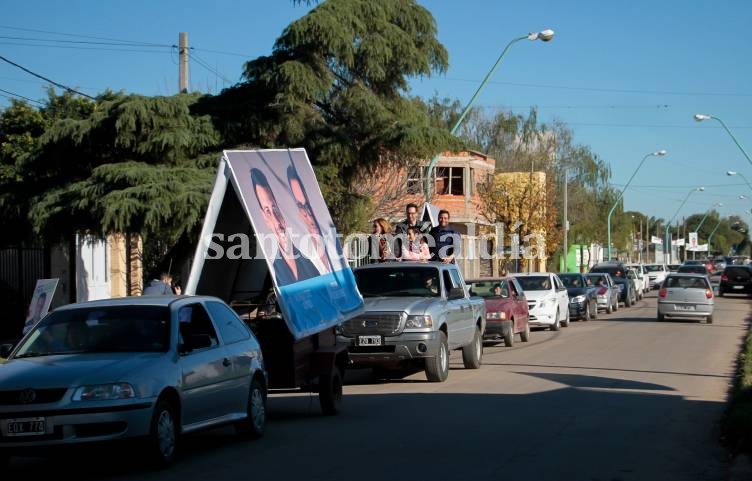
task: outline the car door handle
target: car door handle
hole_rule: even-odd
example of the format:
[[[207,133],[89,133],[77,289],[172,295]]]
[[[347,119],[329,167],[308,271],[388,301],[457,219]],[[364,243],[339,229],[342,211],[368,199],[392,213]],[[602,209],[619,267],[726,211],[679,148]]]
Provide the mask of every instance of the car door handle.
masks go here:
[[[231,364],[231,362],[229,358],[225,357],[222,362],[222,365],[226,367],[229,367]]]

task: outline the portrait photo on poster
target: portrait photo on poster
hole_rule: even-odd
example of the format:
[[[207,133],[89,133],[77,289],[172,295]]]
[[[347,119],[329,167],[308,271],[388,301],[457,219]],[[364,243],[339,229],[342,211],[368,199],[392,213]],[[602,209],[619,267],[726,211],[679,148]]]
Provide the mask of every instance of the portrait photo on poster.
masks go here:
[[[52,279],[38,279],[34,291],[28,310],[27,317],[25,321],[22,334],[26,334],[32,327],[48,313],[58,282],[58,278]]]
[[[274,272],[277,285],[283,286],[340,270],[346,266],[335,229],[309,161],[303,149],[266,151],[226,151],[225,156],[235,181],[235,186],[253,226],[261,252]]]

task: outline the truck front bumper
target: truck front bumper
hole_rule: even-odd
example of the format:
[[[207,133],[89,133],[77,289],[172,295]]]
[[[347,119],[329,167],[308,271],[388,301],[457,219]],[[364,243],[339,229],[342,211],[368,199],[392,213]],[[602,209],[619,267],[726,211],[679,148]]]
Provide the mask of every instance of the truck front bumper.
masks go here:
[[[381,345],[362,345],[359,341],[361,336],[348,337],[337,335],[337,344],[346,345],[351,362],[357,366],[367,366],[387,364],[392,364],[408,360],[435,357],[438,353],[440,341],[438,332],[404,332],[397,336],[381,336]]]

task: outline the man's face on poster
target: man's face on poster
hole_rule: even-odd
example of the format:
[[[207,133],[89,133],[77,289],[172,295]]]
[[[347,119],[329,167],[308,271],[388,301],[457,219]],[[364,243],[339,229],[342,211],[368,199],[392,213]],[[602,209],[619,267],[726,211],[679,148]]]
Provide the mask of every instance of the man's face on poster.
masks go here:
[[[301,184],[297,179],[294,178],[290,180],[290,185],[298,210],[306,225],[309,232],[318,236],[322,236],[314,216],[311,206],[306,197]]]
[[[275,233],[278,239],[280,249],[284,252],[289,252],[289,242],[286,233],[286,222],[276,203],[276,201],[269,190],[261,186],[256,186],[255,191],[261,208],[265,223],[270,230]]]
[[[35,316],[40,318],[43,311],[46,299],[46,297],[42,296],[41,296],[37,299],[36,306]]]

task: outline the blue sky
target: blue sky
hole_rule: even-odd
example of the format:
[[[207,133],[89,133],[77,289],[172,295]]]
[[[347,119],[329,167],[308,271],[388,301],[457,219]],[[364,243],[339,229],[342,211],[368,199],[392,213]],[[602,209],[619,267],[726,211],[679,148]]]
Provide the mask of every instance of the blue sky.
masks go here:
[[[752,2],[741,0],[710,2],[667,0],[609,2],[588,0],[527,2],[419,0],[436,17],[439,39],[449,51],[450,68],[446,74],[412,81],[412,93],[426,97],[435,94],[468,102],[506,44],[513,38],[550,27],[557,33],[551,43],[520,41],[513,46],[475,103],[491,112],[500,108],[522,113],[537,105],[541,121],[562,120],[575,132],[575,142],[586,145],[612,166],[612,184],[621,189],[646,153],[666,149],[669,156],[647,160],[625,193],[625,209],[670,219],[692,187],[705,186],[705,192],[692,194],[676,218],[705,211],[722,201],[721,214],[741,214],[752,207],[752,191],[740,178],[725,176],[725,170],[736,170],[752,182],[752,166],[717,121],[696,122],[691,118],[698,112],[715,115],[725,122],[744,148],[752,155],[752,105],[751,74],[752,42],[744,33],[752,20]],[[139,0],[126,2],[28,0],[5,3],[0,21],[0,55],[54,81],[93,95],[107,88],[146,95],[173,95],[178,89],[177,45],[179,32],[187,32],[194,51],[190,67],[191,90],[215,93],[239,79],[244,61],[267,54],[284,27],[310,10],[287,1],[249,0],[241,2],[153,1]],[[9,92],[36,100],[44,99],[46,82],[0,61],[0,108],[8,105]],[[133,43],[126,47],[106,44],[120,39]]]

